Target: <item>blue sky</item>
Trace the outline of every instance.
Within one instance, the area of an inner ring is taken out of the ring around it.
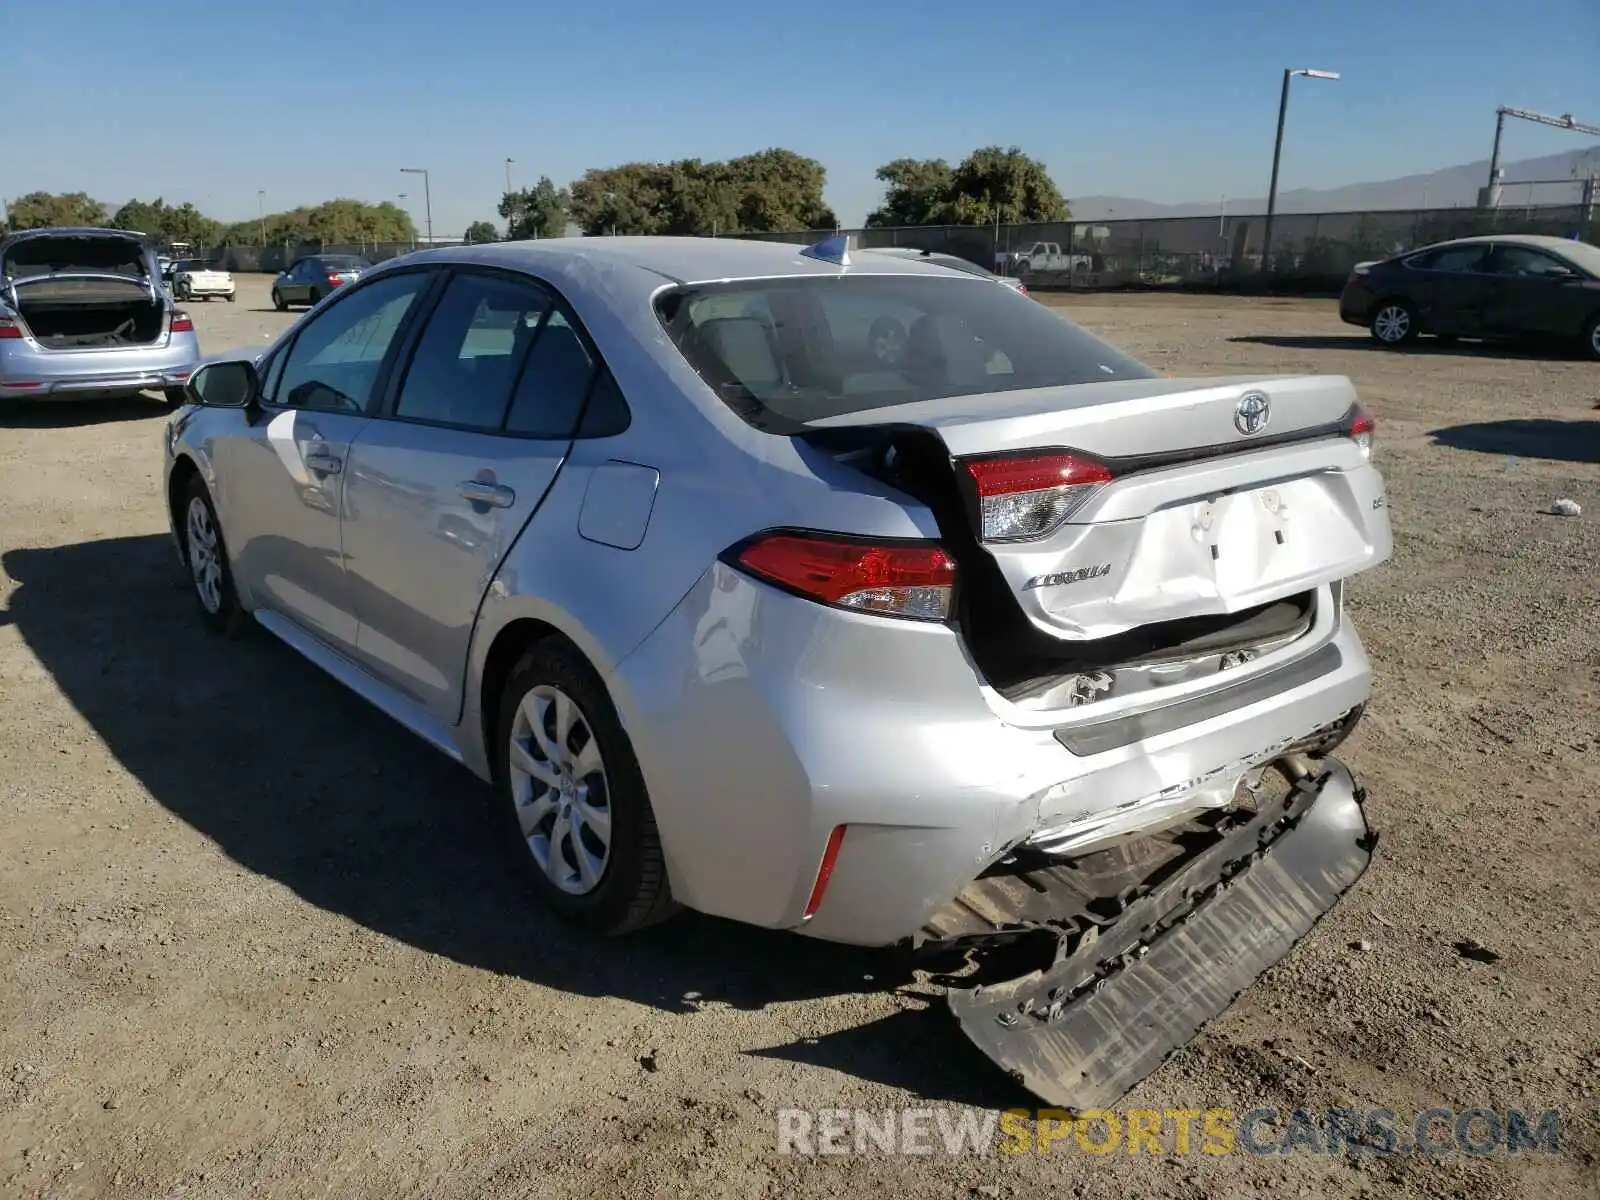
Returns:
[[[875,167],[899,155],[957,158],[983,143],[1017,144],[1047,164],[1065,195],[1116,194],[1170,202],[1265,193],[1282,68],[1293,65],[1341,70],[1341,83],[1296,82],[1280,186],[1323,187],[1425,171],[1487,157],[1498,103],[1600,121],[1600,1],[1588,0],[1151,0],[1078,6],[1029,0],[990,5],[921,0],[917,4],[621,2],[553,5],[507,0],[443,6],[435,0],[262,0],[258,3],[135,5],[122,0],[57,0],[4,23],[6,119],[0,126],[0,196],[81,189],[115,205],[131,196],[193,202],[224,220],[254,216],[260,187],[271,210],[338,196],[393,201],[403,191],[421,226],[422,182],[397,168],[429,167],[436,234],[493,217],[509,155],[516,186],[636,159],[721,158],[778,144],[822,160],[829,172],[828,197],[846,224],[857,224],[878,198]],[[1505,146],[1508,161],[1582,147],[1590,139],[1514,122]]]

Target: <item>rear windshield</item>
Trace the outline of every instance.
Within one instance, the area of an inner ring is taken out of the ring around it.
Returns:
[[[337,270],[353,270],[364,269],[370,265],[365,260],[352,256],[347,257],[325,257],[320,260],[328,269]]]
[[[656,311],[674,344],[717,395],[751,425],[775,433],[794,432],[815,420],[930,399],[1155,376],[1153,370],[1101,341],[1052,310],[1008,288],[952,273],[948,276],[877,275],[813,276],[686,286],[659,296]]]

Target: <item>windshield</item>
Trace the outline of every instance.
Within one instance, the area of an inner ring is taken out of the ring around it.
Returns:
[[[961,276],[852,275],[839,277],[811,276],[688,286],[665,293],[657,302],[657,312],[675,345],[716,394],[750,424],[770,432],[789,433],[823,418],[954,395],[976,395],[1115,379],[1155,377],[1154,371],[1096,338],[1052,310],[1009,289]]]

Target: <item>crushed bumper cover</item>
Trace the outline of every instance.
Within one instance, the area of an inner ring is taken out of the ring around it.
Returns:
[[[1002,982],[949,993],[948,1001],[964,1032],[988,1057],[1043,1101],[1076,1112],[1113,1105],[1285,955],[1359,879],[1370,863],[1376,837],[1368,828],[1362,806],[1364,795],[1343,765],[1330,757],[1319,762],[1282,797],[1231,828],[1129,903],[1111,923],[1061,938],[1053,966]]]

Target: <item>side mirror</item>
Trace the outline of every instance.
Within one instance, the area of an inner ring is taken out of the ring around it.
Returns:
[[[259,378],[253,363],[241,360],[205,364],[195,370],[187,382],[186,389],[194,403],[207,407],[244,409],[254,407],[259,395]]]

